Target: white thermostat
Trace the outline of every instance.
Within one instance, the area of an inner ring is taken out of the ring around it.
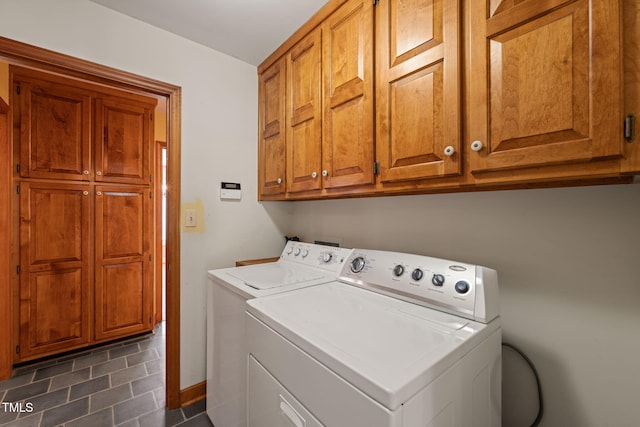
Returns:
[[[220,195],[220,200],[241,200],[241,187],[240,183],[221,182]]]

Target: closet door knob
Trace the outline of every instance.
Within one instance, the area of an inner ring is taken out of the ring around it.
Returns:
[[[314,171],[311,175],[313,179],[317,178],[318,175],[317,172]]]
[[[282,183],[282,179],[280,178],[277,179],[277,184],[281,184]]]
[[[83,173],[85,175],[89,175],[89,170],[84,170]]]
[[[97,196],[101,196],[102,194],[102,192],[101,191],[97,191],[96,194]]]
[[[483,147],[483,143],[481,141],[477,140],[474,140],[471,145],[471,149],[476,152],[480,151]]]
[[[452,145],[448,146],[444,149],[444,154],[449,157],[453,155],[455,153],[455,149]]]
[[[327,170],[323,170],[322,172],[322,176],[325,177],[329,176],[328,175],[328,171]]]
[[[96,175],[98,176],[102,176],[102,172],[100,171],[96,171]]]
[[[89,191],[85,191],[87,190],[83,191],[83,195],[85,196],[89,195]]]

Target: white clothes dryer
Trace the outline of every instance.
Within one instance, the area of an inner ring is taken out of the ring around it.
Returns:
[[[351,253],[350,249],[293,241],[289,241],[285,247],[278,262],[212,270],[208,272],[209,284],[207,298],[207,414],[216,427],[246,427],[246,374],[245,305],[247,300],[325,283],[335,280],[345,261]]]
[[[416,255],[369,250],[354,249],[337,280],[332,283],[247,301],[248,389],[248,426],[254,427],[298,426],[361,427],[416,427],[420,426],[495,427],[501,424],[501,331],[499,315],[497,272],[485,267]]]

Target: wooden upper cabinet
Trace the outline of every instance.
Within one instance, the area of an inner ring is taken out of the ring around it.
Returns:
[[[546,1],[471,0],[464,3],[468,6],[469,38],[468,141],[469,147],[476,141],[469,156],[470,171],[478,178],[482,172],[580,162],[621,157],[623,146],[622,128],[621,29],[619,0],[579,1],[556,0]]]
[[[287,73],[286,114],[287,192],[295,192],[313,190],[319,190],[322,186],[321,170],[322,166],[322,114],[321,91],[321,62],[322,50],[320,29],[318,28],[297,44],[287,55]]]
[[[373,46],[373,6],[371,0],[349,0],[325,20],[322,24],[322,39],[323,51],[322,58],[324,97],[323,138],[322,161],[322,176],[324,188],[334,188],[373,183],[374,141]]]
[[[376,153],[380,166],[380,178],[382,182],[428,178],[459,174],[461,170],[460,140],[461,136],[460,90],[460,7],[458,1],[436,0],[386,0],[379,3],[376,9],[376,83]]]
[[[102,340],[114,338],[148,330],[152,328],[152,304],[153,300],[151,276],[151,201],[148,187],[98,185],[95,190],[95,340]]]
[[[22,361],[89,344],[90,298],[90,214],[91,198],[89,185],[37,183],[22,182],[20,186],[20,254],[19,305],[17,319],[19,319],[19,349],[16,353],[16,361]]]
[[[95,132],[95,181],[136,184],[148,184],[150,180],[150,150],[153,137],[153,127],[150,120],[155,106],[142,104],[125,99],[115,98],[97,98],[96,103]]]
[[[258,157],[259,161],[258,168],[259,196],[284,195],[286,187],[285,180],[285,106],[286,64],[285,60],[281,59],[259,75],[259,131]]]
[[[74,180],[88,180],[91,167],[91,125],[92,99],[89,93],[71,86],[15,75],[14,80],[15,93],[20,108],[14,109],[15,119],[19,125],[20,155],[20,177]]]

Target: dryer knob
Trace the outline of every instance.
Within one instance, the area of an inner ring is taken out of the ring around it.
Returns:
[[[393,272],[394,276],[398,277],[402,276],[405,270],[404,266],[403,266],[399,264],[394,267]]]
[[[288,247],[286,253],[289,255],[293,252],[293,248],[292,247]]]
[[[301,251],[302,250],[298,247],[296,247],[294,251],[294,255],[296,256],[300,255]]]
[[[423,271],[421,269],[417,268],[415,269],[414,269],[411,275],[411,276],[414,281],[418,281],[422,279],[424,275]]]
[[[302,250],[302,257],[304,258],[308,256],[309,250],[305,248],[305,249]]]
[[[365,265],[365,261],[363,257],[359,256],[352,260],[350,268],[353,273],[358,273],[362,271]]]
[[[332,260],[333,256],[333,254],[329,252],[325,252],[322,256],[322,260],[324,263],[328,263]]]

